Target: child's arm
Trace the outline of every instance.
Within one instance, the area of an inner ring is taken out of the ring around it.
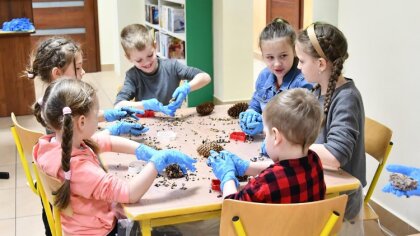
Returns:
[[[336,158],[331,152],[327,150],[323,144],[313,144],[310,146],[310,150],[314,151],[317,154],[321,160],[324,169],[333,169],[337,170],[340,166],[340,164],[338,160]]]
[[[199,73],[195,76],[194,77],[189,83],[189,84],[191,87],[191,91],[194,91],[199,89],[210,83],[211,80],[210,75],[204,72],[200,72],[202,73]]]
[[[251,162],[248,169],[246,170],[245,175],[251,176],[255,176],[257,175],[267,168],[274,163],[272,162],[274,161],[268,160],[260,162]]]

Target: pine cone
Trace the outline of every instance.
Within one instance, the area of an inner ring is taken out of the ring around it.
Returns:
[[[203,103],[197,106],[196,109],[197,113],[201,115],[201,116],[205,116],[210,114],[214,109],[214,104],[211,102],[207,102]]]
[[[394,173],[390,175],[390,181],[392,186],[398,189],[403,191],[407,191],[412,190],[417,188],[418,182],[414,179],[410,177],[403,174],[398,173]]]
[[[235,104],[228,109],[228,115],[232,117],[233,118],[238,118],[240,113],[246,111],[248,108],[248,104],[244,102],[240,102]]]
[[[201,155],[207,158],[208,157],[210,156],[210,150],[213,150],[219,152],[223,150],[223,147],[216,143],[217,142],[211,141],[213,142],[206,142],[201,145],[197,148],[197,152]]]
[[[184,175],[178,164],[172,164],[168,166],[167,166],[165,170],[166,175],[169,179],[178,178],[182,178]]]

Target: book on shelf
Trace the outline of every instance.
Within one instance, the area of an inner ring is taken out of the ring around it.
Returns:
[[[159,13],[158,6],[156,5],[150,4],[146,4],[145,9],[146,12],[145,16],[145,20],[150,23],[153,24],[159,24]]]
[[[185,59],[185,43],[184,41],[166,34],[160,32],[159,37],[159,49],[160,55],[167,58],[176,59]]]
[[[185,20],[184,9],[182,8],[172,6],[168,6],[163,5],[161,8],[160,23],[160,27],[166,30],[176,33],[180,33],[185,31]]]

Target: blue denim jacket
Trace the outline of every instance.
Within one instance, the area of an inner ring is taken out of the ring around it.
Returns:
[[[282,91],[294,88],[303,88],[312,89],[313,85],[305,80],[301,72],[297,67],[297,62],[296,60],[291,69],[285,76],[283,79],[283,82],[278,91],[276,87],[277,80],[276,76],[267,68],[263,69],[260,73],[257,79],[256,84],[256,88],[252,98],[249,105],[249,109],[252,109],[261,114],[263,109],[270,99]]]

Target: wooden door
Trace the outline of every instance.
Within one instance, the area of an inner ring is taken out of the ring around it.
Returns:
[[[296,31],[302,28],[303,24],[303,0],[266,0],[266,20],[267,24],[271,22],[274,19],[278,17],[282,18],[286,20],[294,27]]]
[[[53,36],[54,35],[63,35],[71,38],[80,44],[83,50],[84,64],[84,68],[86,72],[95,72],[100,71],[100,55],[97,4],[97,0],[72,1],[58,0],[32,0],[34,24],[36,29],[36,33],[32,35],[31,42],[32,47],[35,47],[38,42],[44,38]]]

